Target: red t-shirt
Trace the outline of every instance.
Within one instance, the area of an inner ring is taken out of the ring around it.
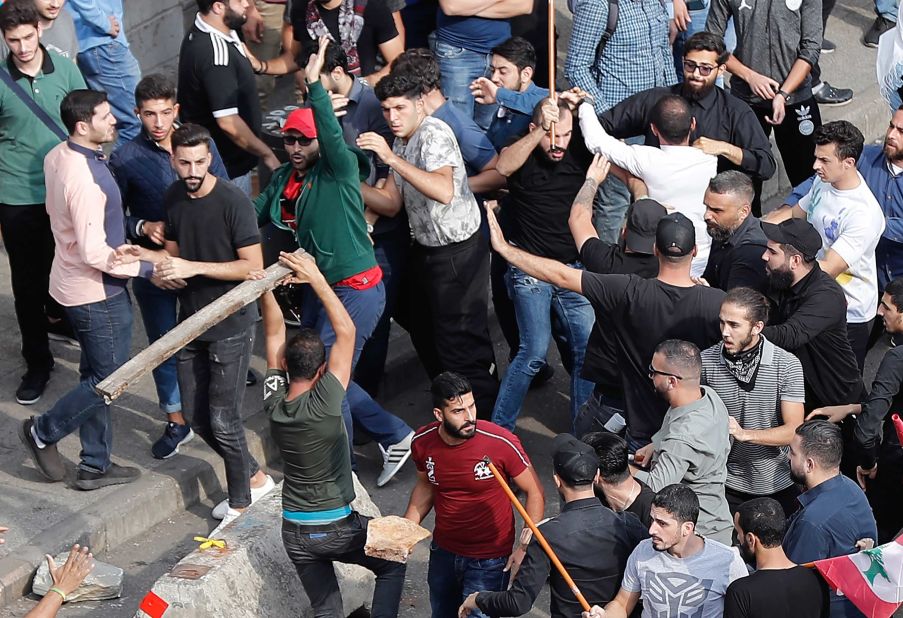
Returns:
[[[490,422],[478,420],[474,437],[456,446],[450,446],[439,436],[439,422],[435,422],[418,429],[412,441],[412,457],[418,470],[426,473],[429,481],[434,487],[435,526],[433,535],[436,545],[450,552],[470,558],[483,559],[508,556],[511,552],[514,540],[514,525],[513,508],[509,499],[482,460],[487,455],[499,471],[509,479],[520,475],[531,464],[518,438],[509,431]]]

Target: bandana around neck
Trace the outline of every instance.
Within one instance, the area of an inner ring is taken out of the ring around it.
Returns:
[[[358,77],[361,72],[359,55],[357,49],[356,44],[364,25],[363,15],[367,4],[367,0],[342,0],[339,10],[338,23],[340,43],[347,56],[349,67],[349,72]],[[316,40],[323,36],[327,36],[334,43],[334,38],[322,18],[317,0],[308,0],[306,16],[307,30],[310,36]]]
[[[721,354],[728,372],[740,383],[741,388],[747,391],[752,390],[754,384],[762,354],[763,344],[763,339],[760,337],[757,345],[750,349],[741,352],[735,355],[728,353],[725,348],[723,342],[721,344]]]

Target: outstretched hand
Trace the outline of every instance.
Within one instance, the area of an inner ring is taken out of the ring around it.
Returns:
[[[330,38],[324,35],[319,37],[318,41],[319,45],[317,53],[310,55],[308,62],[305,68],[305,78],[308,83],[312,83],[319,80],[320,73],[325,63],[325,56],[327,47],[330,43]]]
[[[595,181],[597,185],[601,184],[607,177],[611,168],[611,164],[607,157],[600,153],[594,155],[593,160],[586,173],[586,177]]]
[[[58,588],[67,596],[74,592],[95,566],[93,556],[88,547],[81,547],[76,543],[71,549],[65,564],[58,569],[51,555],[45,555],[54,586]]]
[[[509,246],[499,225],[495,211],[487,202],[486,208],[487,219],[490,235],[491,244],[494,250],[502,256]]]
[[[313,258],[307,253],[300,255],[296,253],[280,252],[279,260],[282,265],[290,269],[295,273],[290,283],[311,283],[324,277],[319,270]]]

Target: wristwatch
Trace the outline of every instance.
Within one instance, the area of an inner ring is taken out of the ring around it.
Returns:
[[[782,89],[777,90],[777,95],[780,95],[784,97],[786,103],[787,100],[788,101],[791,95],[787,92]]]

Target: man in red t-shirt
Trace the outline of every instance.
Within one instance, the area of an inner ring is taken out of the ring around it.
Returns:
[[[418,471],[418,479],[411,496],[405,517],[419,524],[434,507],[436,512],[428,575],[432,618],[457,618],[459,605],[470,593],[484,590],[501,591],[507,588],[509,568],[518,566],[524,554],[523,547],[511,552],[515,537],[513,511],[508,498],[482,459],[487,455],[499,471],[526,494],[526,511],[534,521],[539,521],[544,515],[544,495],[518,437],[491,422],[476,419],[476,406],[469,380],[457,374],[445,371],[434,379],[431,388],[436,421],[418,429],[412,441],[412,456]],[[481,618],[485,615],[475,609],[469,618]]]

